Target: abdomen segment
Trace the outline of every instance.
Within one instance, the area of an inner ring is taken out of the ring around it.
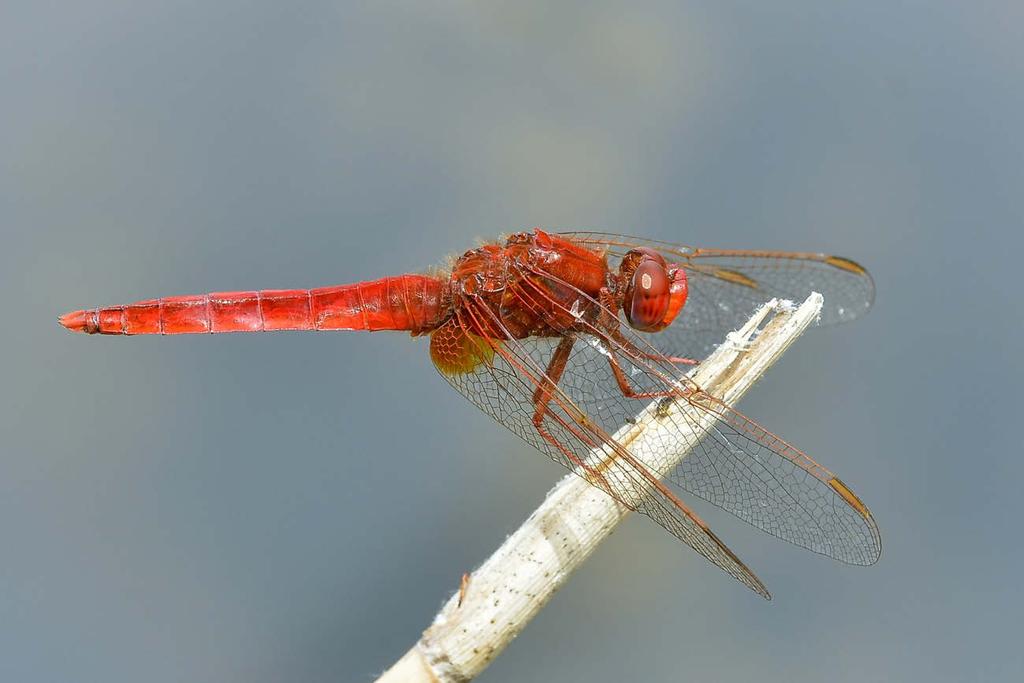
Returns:
[[[119,335],[254,332],[281,330],[402,330],[418,333],[437,327],[444,303],[443,280],[421,275],[403,275],[361,283],[304,290],[271,290],[228,292],[162,298],[137,302],[133,304],[75,311],[60,317],[59,322],[71,331]]]

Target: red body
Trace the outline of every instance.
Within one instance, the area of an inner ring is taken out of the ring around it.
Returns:
[[[868,509],[839,479],[797,449],[708,394],[680,370],[691,350],[703,353],[747,320],[748,313],[770,296],[801,300],[814,290],[824,293],[823,323],[847,321],[868,310],[875,292],[868,272],[849,259],[822,254],[700,249],[601,233],[551,235],[539,229],[465,252],[445,275],[406,275],[318,289],[245,291],[155,299],[127,305],[75,311],[59,319],[71,331],[115,335],[256,332],[276,330],[399,330],[430,335],[430,357],[445,379],[464,396],[538,450],[625,505],[643,513],[759,594],[769,597],[765,587],[668,485],[693,493],[780,538],[854,564],[870,564],[878,558],[881,539]],[[664,481],[614,436],[652,399],[678,407],[659,416],[666,452],[690,452]],[[714,420],[714,427],[694,449],[693,427]]]
[[[576,298],[573,287],[596,299],[602,288],[615,284],[603,252],[539,231],[512,235],[503,245],[489,244],[465,253],[455,264],[450,276],[403,275],[352,284],[304,290],[274,290],[227,292],[159,298],[131,304],[75,311],[59,318],[62,325],[77,333],[121,335],[159,334],[163,335],[290,330],[402,330],[416,335],[431,332],[455,314],[464,296],[480,296],[502,321],[515,338],[558,335],[574,322],[574,317],[561,313],[564,325],[552,324],[552,314]],[[533,262],[572,287],[562,289],[550,282],[530,283],[511,264]],[[523,304],[523,287],[543,286],[549,298],[539,311]],[[477,333],[500,337],[508,334],[476,329]]]
[[[213,293],[201,295],[158,298],[125,305],[76,311],[60,317],[60,323],[72,331],[117,335],[251,332],[281,330],[406,330],[417,334],[437,326],[444,299],[445,283],[437,278],[419,275],[403,275],[369,282],[304,290],[271,290]]]
[[[500,320],[500,327],[478,319],[469,330],[481,336],[522,339],[535,336],[540,337],[560,336],[576,322],[576,318],[568,312],[581,292],[592,300],[597,300],[602,289],[613,285],[614,281],[602,250],[589,249],[569,240],[549,235],[539,230],[532,233],[518,233],[509,237],[504,246],[489,244],[465,253],[455,264],[451,277],[452,311],[465,310],[465,299],[475,298],[493,313],[491,320]],[[577,308],[577,314],[595,313],[581,301]],[[533,274],[530,269],[543,266],[544,275]]]

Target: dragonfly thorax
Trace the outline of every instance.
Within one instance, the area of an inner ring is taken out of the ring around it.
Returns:
[[[477,311],[469,324],[475,334],[500,338],[553,337],[578,327],[582,321],[595,319],[599,312],[595,303],[612,279],[603,251],[589,249],[574,242],[536,230],[529,233],[516,233],[508,237],[503,245],[492,243],[466,252],[453,267],[450,282],[456,316],[470,321],[470,309]]]

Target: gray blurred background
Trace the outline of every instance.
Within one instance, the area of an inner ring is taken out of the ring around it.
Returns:
[[[776,599],[767,604],[645,519],[630,519],[481,678],[486,681],[1005,680],[1020,674],[1022,462],[1020,252],[1024,219],[1024,11],[1020,2],[817,2],[507,3],[167,2],[6,2],[0,8],[0,273],[5,325],[0,351],[0,679],[14,681],[368,681],[408,649],[458,582],[527,517],[562,471],[481,414],[435,375],[424,342],[398,334],[293,333],[129,339],[72,336],[57,328],[55,315],[70,309],[212,290],[318,286],[422,269],[500,232],[538,225],[611,230],[705,246],[820,250],[848,255],[870,266],[878,284],[877,306],[862,322],[808,333],[753,391],[742,408],[837,471],[870,505],[883,532],[883,559],[871,568],[847,567],[787,545],[701,506],[718,532],[766,582]]]

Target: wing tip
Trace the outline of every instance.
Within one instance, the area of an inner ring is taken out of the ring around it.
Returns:
[[[827,483],[844,501],[854,509],[863,517],[867,519],[871,518],[870,512],[867,507],[849,487],[837,477],[833,476]]]
[[[871,277],[867,269],[852,259],[846,257],[831,255],[826,255],[824,259],[825,263],[845,271],[858,275]]]
[[[879,530],[869,509],[851,489],[838,477],[832,476],[827,482],[830,488],[852,509],[861,517],[866,524],[870,533],[871,539],[870,547],[865,549],[863,561],[856,561],[852,563],[864,566],[874,565],[881,557],[881,538]]]

